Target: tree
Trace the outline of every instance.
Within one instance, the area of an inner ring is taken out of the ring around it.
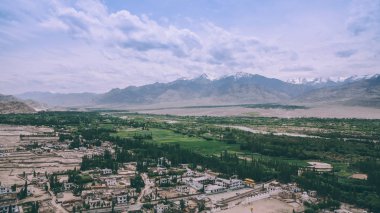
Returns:
[[[186,208],[185,203],[183,199],[181,199],[180,202],[180,207],[183,212],[185,208]]]
[[[14,183],[11,187],[11,189],[14,193],[16,191],[17,187],[16,183],[15,185]]]
[[[8,213],[13,213],[13,209],[11,203],[8,208]]]
[[[201,201],[202,202],[198,202],[197,207],[198,205],[198,211],[200,212],[204,210],[205,210],[205,203]]]
[[[115,202],[113,199],[111,205],[112,205],[111,210],[112,213],[115,213],[114,206],[115,208]]]
[[[141,191],[141,188],[145,187],[145,185],[144,181],[141,176],[142,175],[137,175],[135,178],[131,179],[131,186],[134,188],[136,188],[136,191],[139,192]]]
[[[23,199],[27,197],[27,191],[28,189],[27,188],[28,184],[27,186],[27,181],[25,181],[24,187],[21,189],[18,195],[19,199]]]
[[[32,203],[31,213],[38,213],[39,208],[39,204],[37,201]]]

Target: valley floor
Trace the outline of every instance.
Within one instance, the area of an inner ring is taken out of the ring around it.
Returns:
[[[250,108],[243,107],[239,106],[225,107],[203,107],[185,108],[187,107],[179,108],[174,108],[144,109],[140,109],[130,110],[135,112],[147,114],[157,114],[164,115],[166,114],[182,116],[241,116],[264,117],[275,117],[286,118],[307,117],[330,118],[351,118],[374,119],[380,119],[380,108],[374,108],[354,106],[333,106],[325,105],[323,106],[319,106],[313,107],[306,109],[296,109],[292,110],[282,109],[272,109]]]

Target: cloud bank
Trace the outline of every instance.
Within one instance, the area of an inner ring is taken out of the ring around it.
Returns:
[[[366,4],[361,1],[351,3],[349,14],[339,26],[337,32],[331,32],[331,28],[322,32],[320,38],[314,41],[291,41],[292,45],[283,45],[281,39],[275,40],[255,37],[254,33],[244,33],[224,28],[206,20],[196,24],[196,30],[185,25],[180,26],[168,23],[162,23],[146,15],[133,14],[127,9],[111,11],[105,2],[93,0],[69,1],[39,1],[7,0],[0,5],[0,62],[1,66],[0,79],[0,93],[18,93],[28,91],[83,92],[103,92],[116,87],[122,88],[131,85],[139,85],[156,82],[167,82],[182,77],[191,78],[205,73],[214,78],[238,72],[255,73],[285,79],[296,77],[312,77],[347,76],[353,74],[368,74],[377,73],[380,66],[380,50],[379,1],[370,1]],[[322,39],[329,33],[335,36],[329,40]]]

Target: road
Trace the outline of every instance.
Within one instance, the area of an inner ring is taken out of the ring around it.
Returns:
[[[51,205],[55,207],[57,211],[57,212],[62,213],[68,213],[68,211],[63,208],[60,204],[56,202],[57,197],[55,195],[51,190],[49,181],[48,183],[49,193],[51,196]]]
[[[141,200],[144,195],[149,194],[148,191],[152,189],[150,188],[154,186],[154,185],[149,179],[146,173],[144,173],[141,175],[143,180],[145,184],[145,186],[143,190],[141,192],[137,199],[136,203],[141,203]]]

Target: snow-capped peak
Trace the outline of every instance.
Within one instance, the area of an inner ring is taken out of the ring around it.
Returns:
[[[192,79],[193,80],[211,80],[211,78],[205,73],[202,74]]]
[[[377,75],[360,75],[362,76],[356,75],[352,75],[354,76],[344,77],[329,77],[325,78],[321,77],[315,78],[300,78],[288,79],[286,82],[294,84],[300,84],[317,85],[331,83],[335,83],[352,82],[360,80],[373,78],[373,77]]]
[[[247,77],[251,77],[252,75],[253,74],[242,72],[238,72],[234,75],[233,75],[235,79],[243,78]]]

